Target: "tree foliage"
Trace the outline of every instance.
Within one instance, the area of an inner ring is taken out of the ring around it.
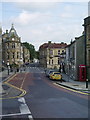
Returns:
[[[39,52],[37,51],[35,51],[35,49],[34,45],[30,44],[26,42],[23,42],[25,43],[21,43],[30,51],[30,59],[33,60],[34,58],[39,59]]]

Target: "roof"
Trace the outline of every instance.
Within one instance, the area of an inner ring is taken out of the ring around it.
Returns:
[[[48,48],[64,48],[68,45],[65,43],[45,43],[39,47],[39,49]]]
[[[13,36],[18,37],[17,33],[12,23],[12,26],[8,34],[8,38],[9,37]]]

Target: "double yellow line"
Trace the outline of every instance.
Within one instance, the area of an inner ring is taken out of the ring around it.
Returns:
[[[9,81],[10,81],[18,74],[13,75],[10,79],[4,82],[4,84],[8,84],[7,85],[16,89],[22,92],[21,94],[13,97],[11,97],[3,98],[5,97],[1,98],[0,99],[9,99],[18,98],[24,96],[26,93],[27,92],[23,89],[22,88],[26,77],[27,73],[26,73],[21,85],[20,88],[17,87],[9,83]],[[7,95],[9,93],[4,94]]]
[[[82,94],[86,95],[90,95],[90,93],[87,93],[75,90],[62,86],[57,84],[58,83],[52,83],[55,85],[62,88],[66,89],[70,91],[74,91],[73,92]]]

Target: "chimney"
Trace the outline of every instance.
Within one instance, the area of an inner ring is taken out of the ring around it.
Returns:
[[[51,41],[48,41],[49,44],[51,44]]]
[[[88,16],[90,16],[90,0],[88,3]]]

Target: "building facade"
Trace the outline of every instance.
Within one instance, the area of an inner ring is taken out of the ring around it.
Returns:
[[[70,78],[75,79],[76,69],[76,42],[74,39],[73,43],[71,40],[71,43],[67,46],[66,47],[66,51],[65,64],[65,72],[68,76],[69,74],[69,77],[72,77]]]
[[[20,65],[21,63],[20,64],[21,60],[20,61],[21,57],[21,40],[19,36],[18,36],[16,31],[13,25],[12,26],[9,32],[8,31],[8,30],[5,31],[7,32],[2,35],[2,40],[3,44],[2,45],[3,49],[3,53],[2,57],[4,62],[5,62],[6,65],[8,61],[10,65],[15,64],[16,64]]]
[[[59,43],[61,44],[55,43],[51,43],[51,41],[47,42],[49,43],[45,43],[39,47],[39,52],[40,56],[39,54],[39,59],[41,67],[50,68],[55,68],[59,69],[60,68],[60,64],[63,64],[64,62],[64,57],[63,59],[64,54],[61,53],[65,53],[65,47],[68,45],[65,43]]]
[[[70,78],[72,78],[74,80],[79,80],[79,73],[80,75],[79,70],[79,66],[81,65],[85,65],[85,50],[84,39],[84,35],[83,35],[79,37],[76,37],[74,41],[72,42],[71,40],[71,42],[66,48],[66,55],[65,62],[66,60],[65,65],[65,70],[66,74],[68,74]]]
[[[88,17],[84,19],[84,25],[85,39],[85,63],[87,70],[87,79],[90,80],[90,16],[88,16]]]
[[[8,31],[7,29],[6,31],[3,35],[2,33],[2,51],[3,49],[2,53],[3,51],[2,58],[3,62],[7,65],[8,63],[10,66],[15,65],[19,66],[19,67],[26,62],[26,58],[23,58],[27,56],[24,55],[27,55],[26,50],[24,50],[24,46],[22,46],[21,39],[18,35],[13,25],[12,23],[12,26],[9,32]],[[29,58],[30,53],[28,52],[29,55],[27,57],[28,57],[28,61],[30,61],[30,56]],[[29,51],[28,49],[27,51]]]
[[[0,26],[0,72],[2,69],[2,28]]]
[[[79,66],[81,65],[85,65],[85,50],[84,37],[84,33],[82,36],[75,38],[76,42],[76,61],[75,59],[76,63],[75,67],[76,71],[76,77],[75,75],[76,80],[79,80],[80,71],[79,70]]]

